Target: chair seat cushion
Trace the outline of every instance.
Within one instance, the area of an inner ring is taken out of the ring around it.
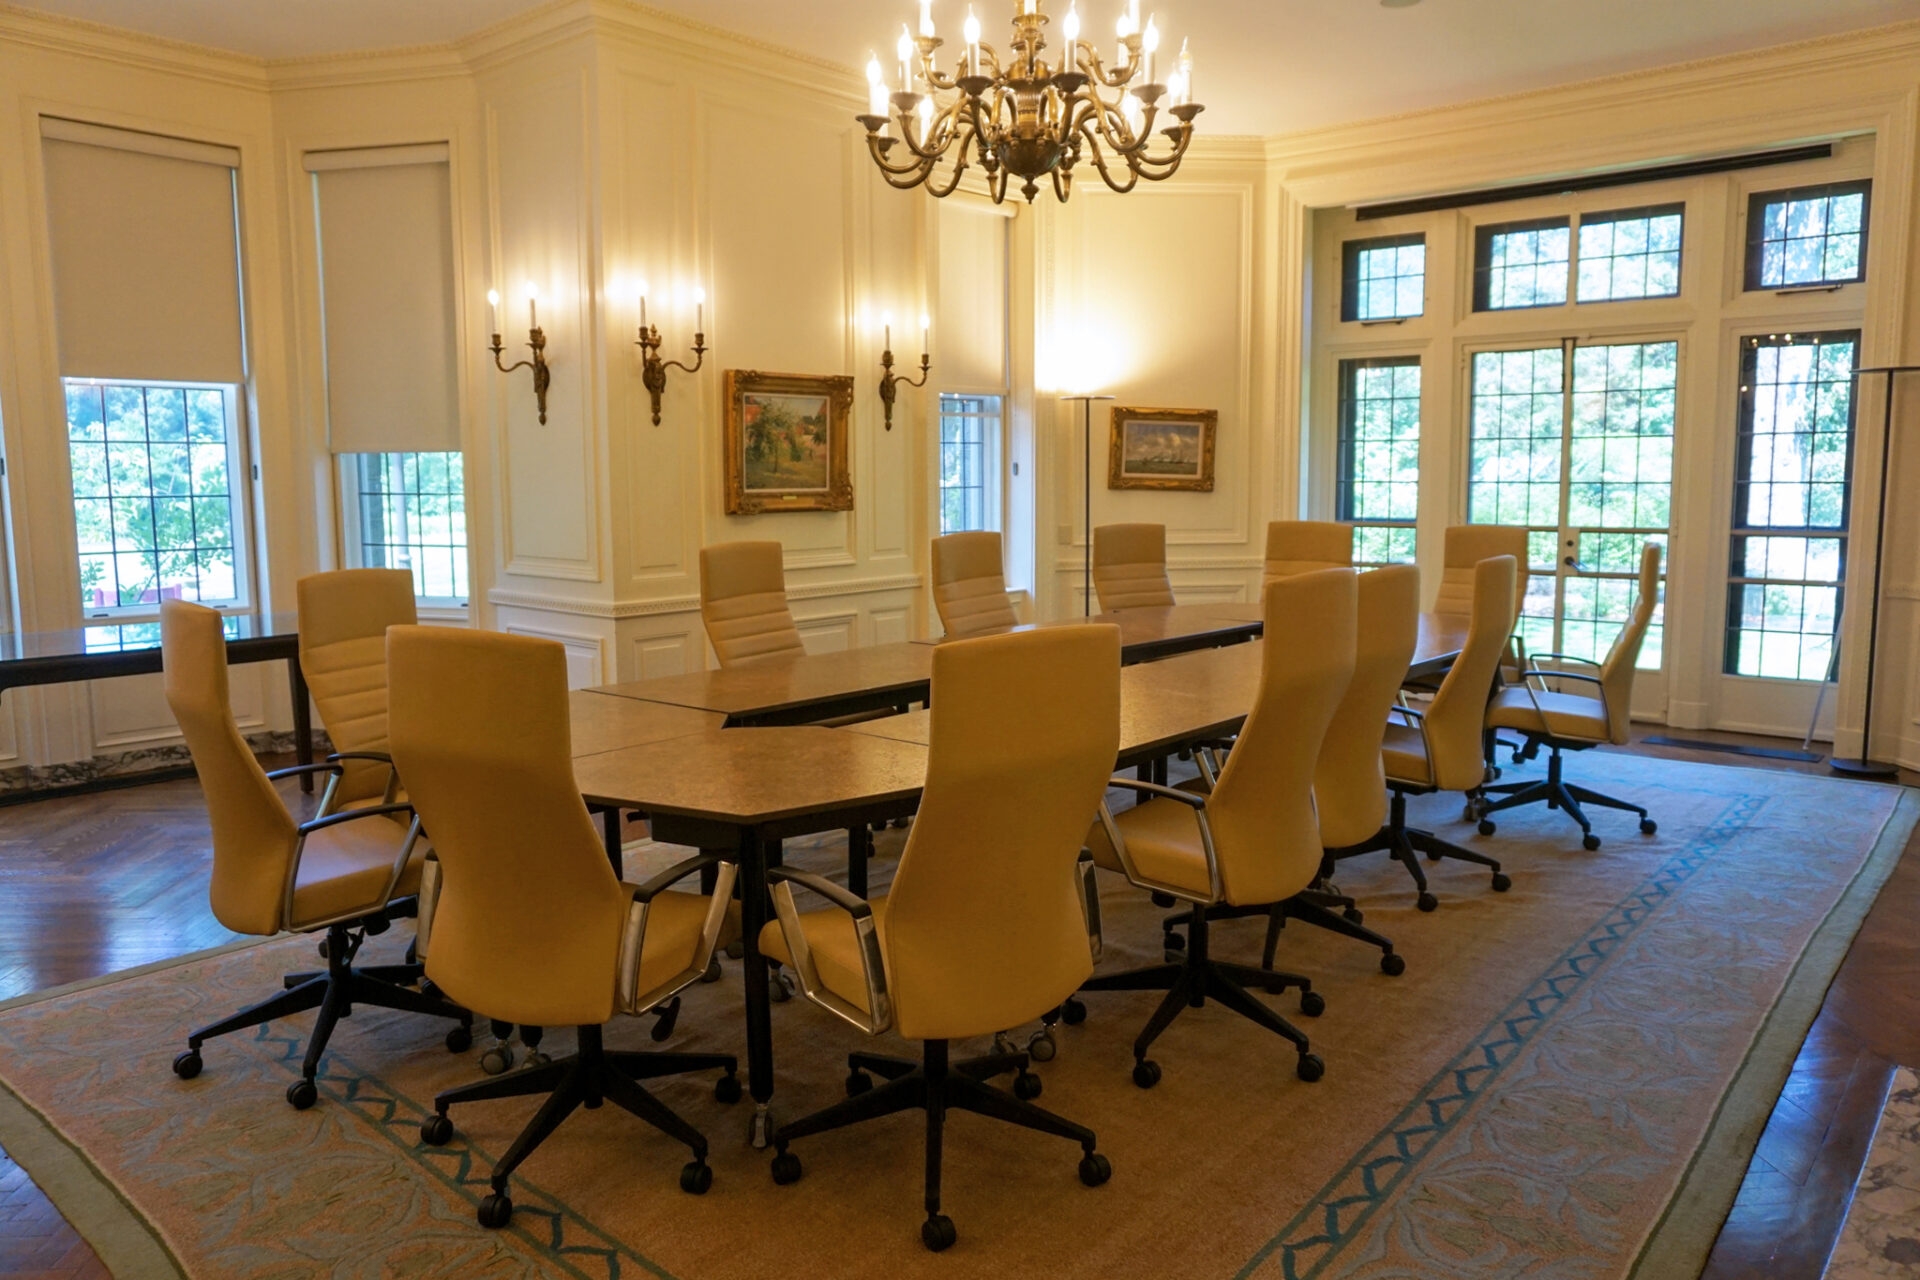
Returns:
[[[1399,719],[1390,719],[1383,740],[1383,763],[1385,772],[1389,780],[1422,785],[1431,785],[1434,778],[1421,731],[1416,725],[1410,725]]]
[[[798,919],[812,954],[819,981],[832,993],[864,1013],[871,1013],[866,986],[865,970],[852,917],[835,906],[800,913]],[[795,964],[780,920],[769,920],[759,938],[759,949],[764,956],[787,966]],[[875,926],[884,953],[887,898],[882,896],[870,900]]]
[[[1602,742],[1610,740],[1610,728],[1603,703],[1599,699],[1571,693],[1530,690],[1522,686],[1503,689],[1490,704],[1487,722],[1493,728],[1504,728],[1558,738]]]
[[[1149,880],[1200,895],[1208,894],[1211,888],[1196,812],[1188,806],[1165,798],[1151,798],[1114,816],[1137,873]],[[1098,866],[1117,872],[1125,872],[1102,824],[1096,821],[1088,833],[1087,845]]]
[[[391,895],[385,892],[388,878],[407,836],[408,824],[381,818],[361,819],[318,830],[307,837],[299,864],[290,927],[297,930],[339,917],[377,912],[385,907],[389,898],[405,897],[418,892],[421,864],[428,847],[425,839],[417,842]]]
[[[642,993],[654,991],[684,973],[692,964],[699,946],[709,909],[710,898],[703,894],[670,890],[656,895],[649,904],[636,991]]]

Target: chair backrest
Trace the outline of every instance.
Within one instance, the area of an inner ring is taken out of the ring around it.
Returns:
[[[337,752],[384,752],[388,749],[387,714],[386,628],[417,623],[417,610],[414,579],[410,570],[377,568],[334,571],[306,576],[296,582],[300,663],[322,723]],[[335,791],[335,803],[360,800],[382,795],[392,771],[374,762],[349,761]]]
[[[1018,619],[1007,596],[1004,577],[1000,533],[991,531],[970,531],[941,536],[932,541],[933,597],[947,636],[962,637],[1018,625]]]
[[[1515,600],[1516,619],[1523,609],[1529,574],[1528,544],[1529,531],[1526,527],[1470,524],[1449,526],[1445,531],[1442,580],[1434,612],[1468,617],[1473,611],[1476,568],[1483,560],[1497,556],[1512,556],[1516,563]]]
[[[1662,555],[1660,544],[1648,542],[1643,547],[1635,600],[1629,617],[1610,649],[1602,665],[1600,675],[1608,706],[1610,740],[1618,746],[1630,741],[1630,710],[1637,660],[1658,599],[1660,566]]]
[[[777,656],[801,654],[806,651],[791,615],[785,594],[782,544],[775,541],[743,541],[703,547],[700,553],[701,612],[706,632],[723,668]]]
[[[1357,637],[1355,669],[1323,742],[1315,770],[1314,793],[1322,843],[1329,850],[1355,845],[1375,835],[1386,822],[1389,801],[1381,752],[1389,711],[1405,678],[1418,640],[1420,579],[1416,566],[1396,564],[1357,575]]]
[[[1324,848],[1313,802],[1314,773],[1328,727],[1349,686],[1356,664],[1357,577],[1351,570],[1333,569],[1279,580],[1266,588],[1263,669],[1256,699],[1208,801],[1208,814],[1218,857],[1225,901],[1237,905],[1271,903],[1294,895],[1315,879]]]
[[[613,1016],[618,958],[627,902],[573,777],[565,651],[558,642],[496,633],[425,627],[395,627],[388,635],[391,751],[442,868],[426,972],[455,1002],[502,1020],[537,1026],[590,1025]]]
[[[206,799],[212,832],[213,866],[209,898],[215,918],[227,928],[246,934],[271,935],[282,929],[285,887],[297,838],[297,825],[242,737],[231,712],[224,630],[219,613],[196,604],[171,599],[161,604],[163,691],[188,747]]]
[[[1130,608],[1172,606],[1175,602],[1167,572],[1164,525],[1144,523],[1101,525],[1094,530],[1092,569],[1093,582],[1102,612]]]
[[[1338,522],[1318,521],[1273,521],[1268,524],[1264,572],[1264,582],[1325,570],[1351,566],[1353,533],[1350,526]]]
[[[1485,771],[1482,736],[1494,675],[1506,650],[1516,615],[1513,581],[1518,569],[1513,556],[1498,554],[1476,565],[1467,639],[1426,712],[1425,726],[1432,780],[1439,789],[1466,791],[1482,784]]]
[[[909,1039],[950,1039],[989,1033],[1032,1020],[1070,995],[1093,971],[1075,864],[1113,768],[1119,744],[1119,633],[1112,625],[1082,624],[942,645],[934,654],[928,765],[920,806],[891,887],[883,939],[897,1031]]]

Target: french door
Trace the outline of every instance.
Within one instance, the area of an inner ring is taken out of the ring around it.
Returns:
[[[1602,660],[1631,612],[1641,546],[1648,541],[1666,544],[1671,518],[1678,342],[1669,340],[1590,344],[1567,338],[1556,345],[1474,352],[1471,357],[1468,521],[1521,526],[1530,529],[1530,577],[1519,629],[1530,650]],[[1657,609],[1641,650],[1634,706],[1644,715],[1664,711],[1662,606]]]

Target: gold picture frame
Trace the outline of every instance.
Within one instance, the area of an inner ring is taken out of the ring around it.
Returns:
[[[1214,487],[1217,410],[1172,409],[1114,406],[1111,411],[1108,489],[1178,490],[1211,492]]]
[[[849,511],[854,506],[848,459],[848,432],[855,380],[850,376],[778,374],[752,370],[726,370],[724,377],[726,514],[741,515],[783,511]]]

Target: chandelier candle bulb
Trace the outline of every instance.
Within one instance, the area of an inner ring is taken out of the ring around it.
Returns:
[[[920,0],[919,33],[923,39],[933,39],[935,35],[935,28],[931,14],[931,0]]]
[[[1075,1],[1070,7],[1063,20],[1062,30],[1067,46],[1067,63],[1066,70],[1070,73],[1077,73],[1079,69],[1079,53],[1078,44],[1080,32],[1080,21]]]
[[[1144,31],[1142,44],[1146,55],[1145,67],[1147,84],[1156,83],[1156,59],[1159,42],[1159,33],[1154,16],[1150,16]]]
[[[640,323],[640,327],[643,333],[648,328],[647,311],[647,297],[649,289],[646,281],[641,279],[636,286]]]
[[[915,46],[908,27],[904,24],[896,47],[900,66],[902,92],[913,92],[913,79],[912,62]]]
[[[528,302],[529,310],[530,328],[538,329],[537,312],[537,287],[530,281],[525,284],[525,294]]]
[[[921,316],[923,335],[923,359],[930,354],[930,317],[924,312]]]
[[[1175,105],[1185,105],[1193,100],[1193,60],[1187,41],[1184,37],[1177,61],[1177,67],[1181,80],[1181,93]]]
[[[979,39],[981,32],[980,25],[970,5],[963,29],[963,33],[968,49],[968,61],[970,74],[977,77],[980,73],[980,60]]]
[[[705,330],[704,321],[704,303],[707,295],[703,288],[696,288],[693,292],[696,309],[696,337],[703,335]]]
[[[498,310],[500,296],[497,290],[489,289],[486,295],[490,311],[490,331],[497,335],[499,331]]]

